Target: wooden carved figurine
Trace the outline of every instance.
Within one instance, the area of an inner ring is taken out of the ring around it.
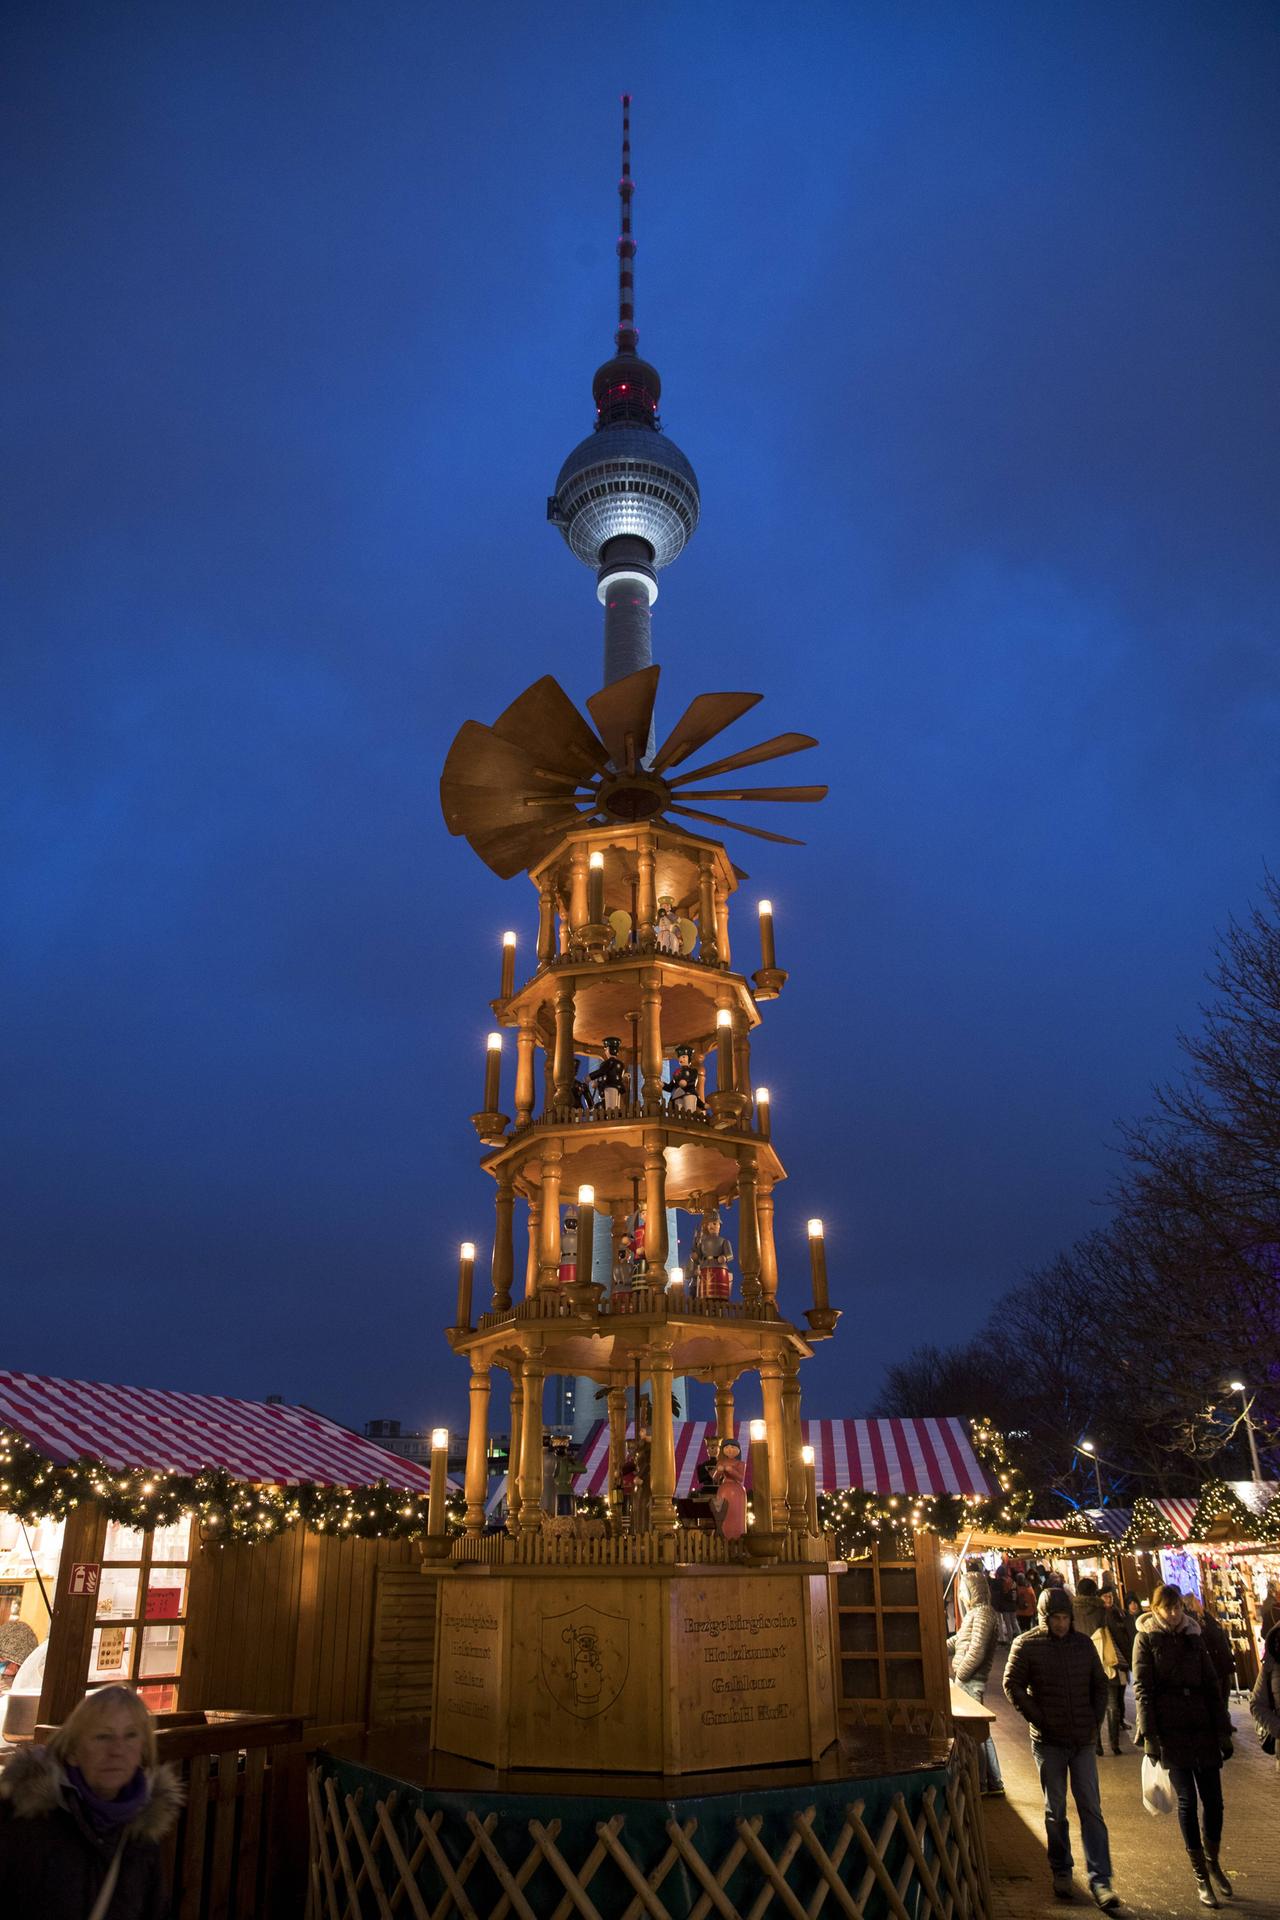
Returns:
[[[627,1069],[620,1057],[621,1039],[607,1035],[603,1042],[605,1054],[600,1064],[589,1076],[599,1106],[609,1113],[620,1113],[626,1101],[629,1083]]]
[[[711,1504],[718,1533],[729,1542],[741,1540],[747,1528],[747,1499],[745,1487],[745,1464],[738,1441],[731,1439],[721,1440],[713,1473],[718,1496]]]
[[[633,1292],[635,1284],[636,1258],[631,1234],[624,1232],[620,1239],[614,1258],[612,1270],[612,1302],[614,1312],[628,1312],[634,1310]]]
[[[668,1096],[669,1111],[683,1113],[697,1113],[705,1111],[704,1104],[698,1093],[698,1071],[696,1066],[694,1049],[686,1044],[676,1048],[676,1057],[679,1064],[668,1081],[664,1082],[663,1090]]]
[[[589,1112],[592,1103],[591,1094],[586,1082],[579,1074],[581,1059],[573,1058],[573,1076],[570,1104],[571,1110],[576,1113]]]
[[[682,952],[682,934],[673,899],[668,895],[662,895],[659,900],[654,926],[655,945],[659,952],[676,955]]]
[[[558,1273],[559,1284],[563,1287],[573,1286],[577,1279],[578,1237],[578,1213],[576,1205],[571,1205],[566,1212],[562,1223],[560,1245],[560,1259]]]
[[[719,1211],[713,1207],[704,1212],[701,1225],[692,1243],[690,1257],[696,1296],[703,1299],[728,1301],[731,1297],[733,1249],[728,1239],[721,1231]]]

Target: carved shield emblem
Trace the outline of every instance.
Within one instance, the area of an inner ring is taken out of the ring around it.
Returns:
[[[629,1620],[585,1604],[560,1614],[542,1616],[540,1624],[540,1670],[543,1681],[556,1704],[581,1719],[591,1718],[606,1710],[621,1695],[629,1669]]]

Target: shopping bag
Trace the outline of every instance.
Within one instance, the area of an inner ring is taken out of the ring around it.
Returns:
[[[1141,1771],[1143,1803],[1147,1811],[1154,1815],[1167,1814],[1175,1811],[1177,1803],[1176,1796],[1169,1773],[1163,1764],[1155,1762],[1148,1756],[1144,1756]]]

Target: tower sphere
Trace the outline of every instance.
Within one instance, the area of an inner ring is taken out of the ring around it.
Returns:
[[[691,464],[681,450],[654,425],[625,419],[599,427],[572,451],[561,468],[548,509],[549,517],[559,526],[569,547],[583,562],[598,570],[607,559],[605,548],[613,540],[626,535],[646,542],[654,569],[663,568],[676,558],[697,527],[700,504],[698,484]],[[611,367],[622,366],[621,356]]]

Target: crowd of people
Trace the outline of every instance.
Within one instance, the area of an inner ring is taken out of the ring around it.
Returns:
[[[1198,1597],[1166,1582],[1155,1587],[1149,1604],[1120,1594],[1109,1576],[1080,1578],[1073,1594],[1061,1574],[1038,1563],[1006,1558],[991,1572],[972,1564],[958,1582],[964,1609],[949,1643],[954,1680],[981,1703],[1000,1643],[1009,1645],[1001,1684],[1008,1699],[1027,1724],[1044,1803],[1048,1858],[1054,1893],[1065,1900],[1073,1893],[1073,1859],[1067,1809],[1068,1784],[1075,1804],[1090,1893],[1103,1912],[1118,1908],[1097,1768],[1105,1734],[1112,1755],[1120,1755],[1126,1730],[1145,1757],[1144,1778],[1166,1776],[1201,1905],[1214,1909],[1234,1891],[1220,1859],[1224,1809],[1220,1770],[1234,1752],[1229,1700],[1237,1678],[1228,1635]],[[1264,1622],[1264,1659],[1249,1707],[1258,1738],[1273,1752],[1280,1732],[1280,1621]],[[1002,1796],[1004,1785],[994,1741],[989,1735],[978,1753],[982,1793]],[[1128,1687],[1133,1682],[1134,1720],[1126,1718]]]

